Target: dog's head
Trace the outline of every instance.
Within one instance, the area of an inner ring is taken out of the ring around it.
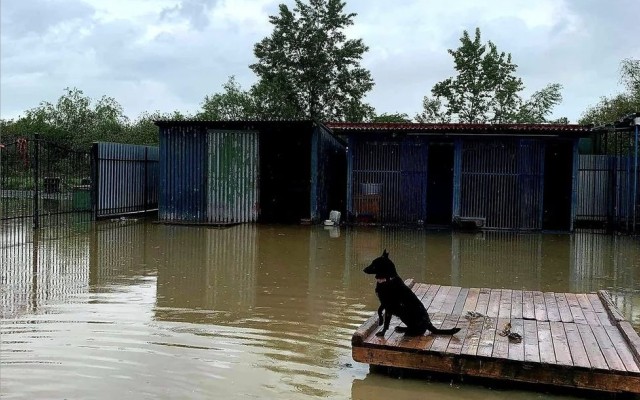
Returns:
[[[364,272],[368,274],[375,274],[375,278],[389,278],[397,276],[396,268],[394,264],[389,258],[389,254],[385,249],[380,257],[373,260],[371,264],[364,269]]]

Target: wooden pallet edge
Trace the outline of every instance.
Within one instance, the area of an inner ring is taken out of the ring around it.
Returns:
[[[618,322],[617,327],[624,339],[627,343],[632,353],[637,364],[640,366],[640,337],[631,324],[627,320]]]
[[[609,392],[640,394],[640,375],[624,373],[617,371],[594,370],[587,368],[522,362],[503,359],[495,359],[473,356],[463,357],[437,352],[413,352],[409,354],[391,349],[368,347],[353,347],[353,357],[355,361],[372,365],[443,373],[501,380],[505,381],[547,384],[551,385]]]
[[[613,325],[617,325],[618,322],[626,320],[625,319],[622,313],[617,307],[613,301],[610,294],[607,290],[598,290],[597,294],[601,301]]]

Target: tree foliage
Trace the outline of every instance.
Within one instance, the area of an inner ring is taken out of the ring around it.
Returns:
[[[254,53],[258,61],[250,66],[260,81],[251,89],[260,113],[275,117],[359,121],[369,118],[373,115],[372,107],[363,102],[363,98],[374,85],[370,72],[360,65],[363,54],[368,50],[361,39],[347,39],[344,30],[351,25],[356,14],[344,12],[345,3],[340,0],[310,0],[306,3],[296,0],[293,10],[283,4],[279,5],[279,15],[270,16],[273,32],[254,46]]]
[[[24,115],[14,120],[1,120],[2,138],[2,143],[11,143],[22,137],[32,138],[35,133],[39,133],[42,138],[54,141],[61,145],[78,150],[88,150],[91,144],[96,141],[107,141],[137,144],[156,144],[158,140],[158,131],[153,121],[160,119],[182,119],[186,117],[179,112],[167,113],[156,112],[152,113],[144,112],[133,122],[124,115],[122,106],[113,98],[104,96],[95,102],[80,90],[76,88],[66,88],[63,95],[54,103],[48,102],[42,102],[37,107],[27,110]]]
[[[405,113],[401,113],[397,112],[395,113],[384,113],[376,115],[371,118],[371,122],[382,123],[407,123],[411,122],[411,118]]]
[[[256,101],[253,94],[249,91],[244,91],[238,82],[236,81],[234,76],[230,76],[227,82],[223,86],[223,92],[206,96],[202,104],[202,109],[196,116],[196,118],[214,120],[239,120],[256,118],[258,114]]]
[[[588,108],[582,115],[579,122],[585,124],[603,125],[616,121],[622,117],[629,114],[640,111],[640,59],[626,59],[621,62],[620,73],[620,81],[624,88],[623,92],[610,97],[602,97],[597,104]]]
[[[78,149],[87,149],[92,141],[103,140],[119,140],[129,119],[124,115],[121,105],[113,98],[104,96],[95,103],[79,89],[73,88],[66,88],[63,95],[55,103],[43,102],[33,109],[27,110],[24,116],[15,121],[6,121],[6,128],[3,132],[3,140],[15,138],[22,135],[29,136],[39,132],[46,139],[55,140],[64,145]]]
[[[539,123],[548,122],[547,117],[562,99],[561,92],[562,86],[558,84],[550,84],[542,90],[536,92],[527,100],[522,100],[521,93],[525,88],[521,79],[515,75],[517,66],[512,60],[510,53],[500,52],[492,41],[482,44],[480,29],[476,28],[473,40],[465,30],[460,40],[460,48],[447,50],[454,60],[454,65],[457,75],[437,83],[431,90],[432,97],[425,96],[423,102],[423,111],[415,117],[420,122],[504,123],[521,122]]]

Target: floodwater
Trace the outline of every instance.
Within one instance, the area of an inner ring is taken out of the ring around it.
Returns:
[[[386,247],[403,277],[436,284],[550,291],[585,292],[608,288],[626,316],[640,329],[640,238],[582,233],[558,235],[500,233],[469,234],[405,229],[243,225],[222,229],[162,225],[139,221],[118,221],[89,225],[74,234],[43,229],[38,236],[17,244],[6,230],[0,241],[1,304],[0,393],[3,398],[175,399],[304,398],[397,400],[418,398],[519,399],[564,397],[517,388],[498,388],[465,382],[407,378],[399,379],[369,372],[369,366],[352,361],[350,341],[353,331],[378,308],[372,279],[360,271]]]

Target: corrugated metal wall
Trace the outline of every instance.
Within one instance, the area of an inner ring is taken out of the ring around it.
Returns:
[[[93,154],[95,159],[94,163],[95,167],[94,176],[96,182],[94,203],[96,203],[95,216],[99,218],[150,211],[157,209],[158,167],[158,160],[159,156],[158,147],[126,144],[100,142],[94,144]]]
[[[249,131],[236,131],[208,130],[207,218],[208,222],[224,223],[245,222],[257,222],[259,205],[259,148],[258,133]]]
[[[158,217],[160,221],[205,222],[207,218],[207,189],[206,184],[208,143],[205,129],[199,126],[166,126],[160,128],[160,156],[159,171],[160,181]]]
[[[462,155],[460,185],[460,217],[485,218],[485,228],[510,229],[542,229],[544,145],[541,141],[518,139],[496,139],[491,141],[469,140],[462,144]]]

